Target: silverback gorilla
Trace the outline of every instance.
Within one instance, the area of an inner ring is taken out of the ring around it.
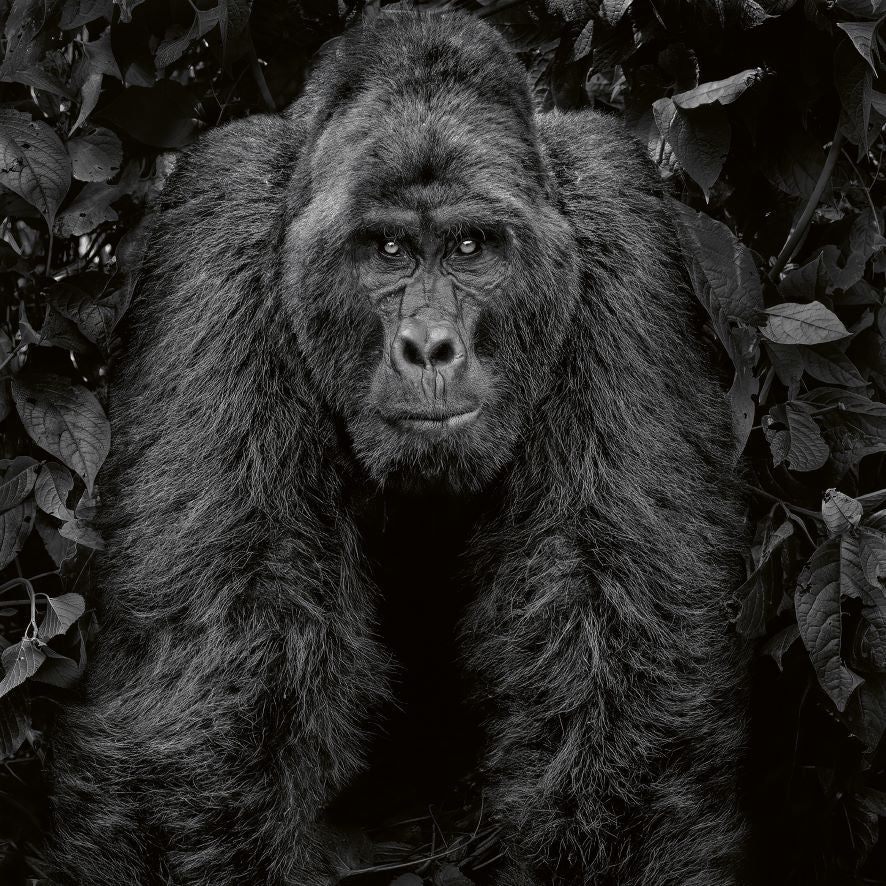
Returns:
[[[731,468],[728,410],[692,325],[696,323],[651,166],[611,119],[592,113],[534,115],[523,69],[494,30],[465,17],[384,16],[346,34],[320,63],[301,99],[282,115],[252,117],[211,133],[182,158],[166,189],[131,311],[128,364],[111,393],[118,443],[104,480],[110,550],[100,575],[102,633],[82,695],[60,721],[52,768],[56,836],[50,854],[56,882],[92,886],[280,884],[326,886],[342,875],[338,838],[364,808],[379,818],[398,784],[428,798],[473,766],[487,818],[500,826],[505,855],[488,881],[504,886],[579,884],[718,886],[743,883],[746,830],[737,796],[744,731],[744,653],[728,634],[722,603],[736,571],[742,504]]]

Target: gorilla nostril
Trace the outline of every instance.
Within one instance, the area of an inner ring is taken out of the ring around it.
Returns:
[[[429,361],[432,366],[445,366],[450,364],[456,360],[456,352],[454,343],[447,339],[436,343],[430,346],[428,356]]]
[[[424,356],[418,345],[410,339],[405,337],[401,337],[400,344],[400,348],[402,356],[407,363],[419,366],[425,366],[425,361]]]

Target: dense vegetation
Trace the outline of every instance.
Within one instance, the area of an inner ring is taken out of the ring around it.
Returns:
[[[539,109],[593,107],[621,116],[669,180],[674,225],[722,364],[752,504],[753,543],[747,554],[747,578],[723,613],[724,627],[759,640],[754,710],[757,798],[773,882],[886,884],[886,839],[878,840],[878,822],[886,813],[886,264],[883,208],[886,203],[886,0],[450,0],[425,7],[464,9],[501,27],[525,60]],[[89,641],[101,628],[90,608],[91,557],[104,543],[92,523],[102,493],[95,479],[113,441],[103,407],[114,362],[125,358],[114,332],[128,301],[127,273],[138,263],[142,211],[161,186],[173,152],[230,118],[280,108],[297,95],[315,52],[360,17],[380,14],[380,2],[303,0],[0,0],[0,422],[0,648],[0,880],[6,884],[38,880],[45,802],[40,773],[42,735],[86,664]],[[450,841],[451,853],[427,839],[416,874],[395,867],[398,886],[470,883],[470,873],[494,856],[494,831]]]

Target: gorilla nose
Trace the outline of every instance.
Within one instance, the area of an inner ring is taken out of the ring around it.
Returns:
[[[396,370],[401,373],[413,371],[417,368],[425,369],[446,370],[465,360],[465,351],[464,344],[456,329],[450,322],[442,320],[428,322],[412,317],[402,321],[393,343],[392,352],[392,361]]]

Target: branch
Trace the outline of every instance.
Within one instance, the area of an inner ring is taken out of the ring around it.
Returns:
[[[828,154],[825,163],[814,188],[796,226],[789,236],[768,275],[771,282],[777,282],[781,273],[795,251],[806,232],[823,193],[834,169],[842,147],[844,137],[839,122]]]

